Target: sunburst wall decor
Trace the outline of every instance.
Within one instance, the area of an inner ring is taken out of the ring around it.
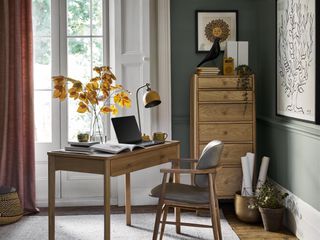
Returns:
[[[226,41],[237,41],[237,11],[196,11],[197,29],[197,44],[196,48],[197,52],[204,52],[209,51],[216,37],[222,38],[220,43],[222,52],[224,50],[226,45]]]

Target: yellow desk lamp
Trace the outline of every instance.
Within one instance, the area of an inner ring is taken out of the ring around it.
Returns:
[[[138,92],[142,89],[146,87],[147,88],[147,92],[145,93],[143,97],[144,107],[147,108],[151,108],[156,106],[160,104],[161,102],[159,94],[155,91],[153,91],[150,87],[150,83],[146,83],[146,84],[138,88],[136,92],[136,100],[138,116],[139,128],[141,134],[141,126],[140,113],[138,97]]]

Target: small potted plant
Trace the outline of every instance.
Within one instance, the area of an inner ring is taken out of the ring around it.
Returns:
[[[280,229],[282,224],[282,220],[285,208],[283,204],[284,200],[288,195],[287,193],[283,193],[279,190],[270,182],[266,181],[258,190],[256,193],[256,198],[253,199],[254,201],[250,203],[249,208],[254,209],[258,208],[261,215],[265,231],[276,231]]]

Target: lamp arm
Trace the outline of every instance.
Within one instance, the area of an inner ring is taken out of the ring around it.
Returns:
[[[150,90],[150,83],[146,83],[146,84],[140,87],[136,90],[136,101],[138,116],[139,129],[141,134],[142,134],[141,131],[141,124],[140,115],[139,102],[138,97],[138,93],[142,88],[147,87],[148,90]]]

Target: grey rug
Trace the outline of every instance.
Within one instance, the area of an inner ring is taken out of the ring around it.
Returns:
[[[56,216],[56,240],[103,240],[103,215],[74,215],[70,216]],[[120,239],[139,240],[145,240],[152,239],[152,237],[155,214],[132,214],[132,227],[126,226],[124,214],[115,214],[111,216],[111,239],[120,240]],[[48,217],[44,216],[33,216],[29,217],[25,217],[17,223],[0,227],[0,240],[44,240],[48,239]],[[167,224],[165,230],[164,240],[179,240],[204,239],[209,240],[213,239],[212,229],[205,228],[185,227],[181,228],[183,235],[175,234],[175,226]],[[221,211],[221,223],[223,240],[234,240],[239,239],[226,220]],[[192,222],[204,224],[211,224],[210,217],[199,217],[192,213],[182,213],[182,221]],[[168,220],[173,220],[173,214],[168,214]]]

